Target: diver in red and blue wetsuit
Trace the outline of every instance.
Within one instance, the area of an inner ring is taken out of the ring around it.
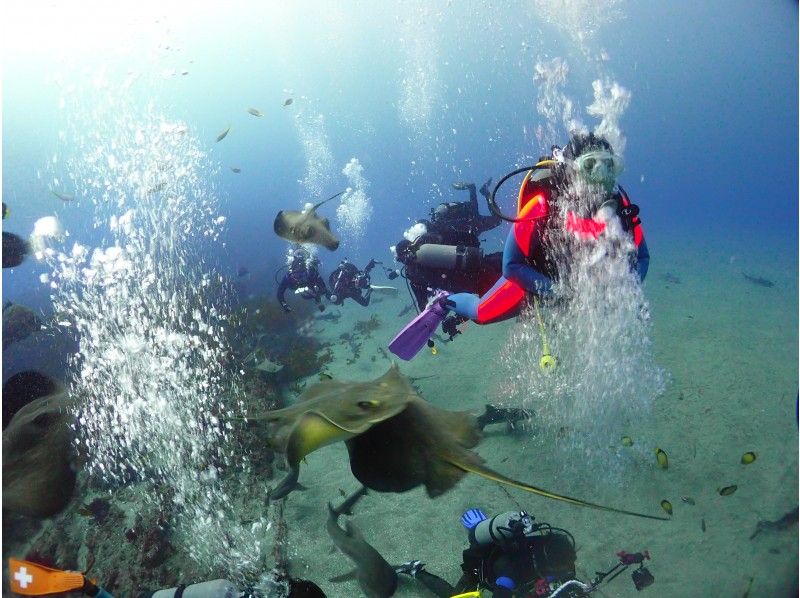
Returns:
[[[472,320],[479,324],[487,324],[511,318],[520,313],[529,295],[545,297],[551,293],[553,283],[570,265],[570,252],[574,242],[584,243],[617,236],[632,235],[635,252],[631,257],[632,266],[641,280],[645,279],[649,263],[649,254],[638,216],[638,207],[632,204],[624,190],[615,183],[623,167],[621,158],[615,155],[607,140],[593,134],[575,134],[562,152],[555,148],[553,158],[540,161],[536,166],[515,171],[502,179],[500,185],[512,175],[528,171],[519,192],[517,218],[502,217],[514,223],[504,247],[502,275],[487,293],[480,296],[468,293],[449,294],[443,291],[435,295],[426,311],[405,328],[390,344],[390,350],[403,359],[411,359],[430,338],[439,322],[444,321],[445,328],[452,330],[458,321]],[[492,195],[490,206],[496,215],[500,215]],[[449,310],[456,314],[445,319]]]
[[[561,153],[561,161],[540,161],[543,166],[528,173],[520,189],[517,218],[508,236],[503,253],[503,275],[483,297],[463,293],[448,296],[444,303],[457,314],[483,325],[517,316],[529,293],[547,297],[565,261],[560,259],[552,246],[561,245],[560,240],[570,237],[582,241],[596,240],[614,225],[621,226],[624,231],[632,235],[636,251],[633,262],[640,280],[644,280],[649,266],[649,254],[638,215],[638,208],[632,204],[624,190],[616,185],[616,178],[622,169],[622,163],[606,140],[593,134],[574,136]],[[575,181],[586,183],[593,188],[597,210],[587,217],[581,215],[578,210],[565,209],[563,219],[553,204],[573,192]]]

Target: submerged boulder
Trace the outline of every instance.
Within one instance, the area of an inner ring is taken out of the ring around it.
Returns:
[[[2,393],[2,429],[6,428],[15,414],[23,407],[34,400],[39,398],[61,393],[63,390],[58,383],[48,376],[36,371],[23,371],[12,376],[3,384]]]
[[[12,344],[23,340],[35,332],[41,329],[42,323],[31,309],[15,304],[6,304],[3,309],[2,314],[2,338],[3,351]]]

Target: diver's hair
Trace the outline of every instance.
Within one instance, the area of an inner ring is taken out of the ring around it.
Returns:
[[[582,133],[575,133],[572,137],[567,145],[563,148],[563,158],[572,160],[588,151],[595,150],[605,150],[613,153],[613,148],[609,142],[603,137],[590,133],[586,134]]]

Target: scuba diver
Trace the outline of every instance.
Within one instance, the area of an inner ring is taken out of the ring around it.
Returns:
[[[443,289],[454,293],[461,292],[482,294],[489,290],[502,272],[502,256],[500,252],[484,255],[480,247],[479,235],[498,226],[503,220],[495,215],[484,216],[479,214],[475,184],[458,182],[453,184],[454,189],[470,191],[470,201],[444,203],[431,210],[430,220],[420,220],[414,225],[423,227],[424,232],[412,241],[406,238],[397,243],[394,249],[396,260],[404,265],[400,273],[406,280],[417,310],[423,311],[434,289]],[[455,327],[457,319],[453,318],[445,328],[451,337],[458,333]],[[480,189],[481,194],[489,198],[490,178]]]
[[[276,279],[279,271],[284,268],[288,268],[279,284],[277,292],[277,298],[282,308],[287,312],[292,311],[285,299],[286,289],[292,289],[304,299],[315,301],[319,310],[324,311],[325,307],[321,302],[321,298],[330,296],[327,288],[319,270],[320,262],[301,246],[297,245],[290,249],[287,261],[287,265],[276,271]]]
[[[632,268],[643,282],[649,266],[649,254],[638,215],[639,209],[615,181],[623,169],[622,160],[604,138],[591,134],[574,134],[563,150],[553,146],[553,157],[540,160],[535,166],[518,169],[502,177],[488,201],[494,215],[513,223],[505,244],[502,260],[502,274],[484,295],[465,293],[452,294],[449,290],[440,288],[423,312],[390,342],[390,350],[403,359],[411,359],[426,344],[440,322],[444,321],[450,311],[479,324],[487,324],[512,318],[520,314],[529,297],[551,297],[553,282],[569,267],[576,244],[589,244],[604,238],[610,247],[626,248],[624,240],[631,239],[634,251],[629,257]],[[511,219],[500,212],[495,199],[496,192],[506,180],[523,172],[527,172],[519,191],[517,216]]]
[[[396,571],[414,577],[435,595],[444,598],[480,597],[482,589],[489,590],[495,598],[526,597],[530,596],[576,598],[588,596],[604,581],[610,581],[631,566],[638,565],[631,575],[637,591],[654,583],[654,577],[644,565],[644,561],[651,559],[648,552],[635,553],[617,552],[619,562],[606,572],[598,572],[591,584],[577,580],[575,571],[576,551],[574,538],[567,530],[535,521],[534,517],[523,511],[511,511],[489,518],[479,509],[469,509],[460,518],[468,534],[469,547],[462,553],[462,575],[455,587],[425,569],[425,564],[416,559],[396,567]]]
[[[369,306],[372,289],[370,285],[370,272],[378,263],[372,258],[363,271],[357,270],[359,269],[345,258],[329,276],[330,293],[329,298],[334,305],[342,305],[345,299],[349,298],[364,306]]]
[[[454,190],[468,190],[471,198],[465,202],[453,202],[441,203],[436,208],[431,209],[430,220],[423,222],[429,232],[439,234],[445,237],[451,234],[459,235],[465,232],[471,233],[476,237],[485,232],[495,228],[501,224],[502,219],[495,214],[485,215],[480,215],[475,183],[456,182],[452,184]],[[480,192],[488,201],[490,194],[491,177],[481,187]]]

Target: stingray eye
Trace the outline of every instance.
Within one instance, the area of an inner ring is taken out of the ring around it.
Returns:
[[[359,401],[357,404],[358,407],[363,410],[371,410],[377,408],[380,404],[380,402],[376,400],[370,400],[366,401]]]

